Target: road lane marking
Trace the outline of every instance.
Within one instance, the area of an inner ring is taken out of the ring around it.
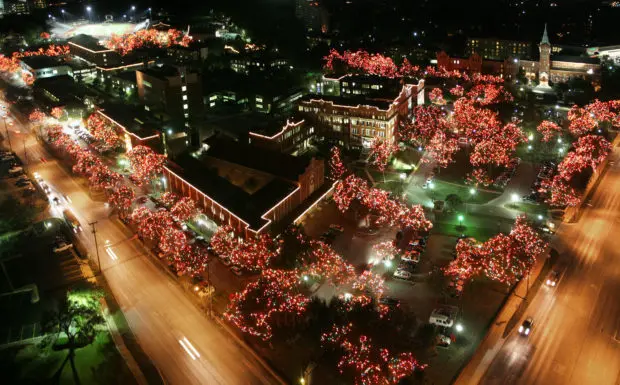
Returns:
[[[180,340],[178,340],[180,344],[189,356],[194,360],[196,360],[196,356],[191,352],[185,344],[184,340],[182,339]]]
[[[195,355],[196,356],[199,358],[200,358],[200,354],[199,353],[194,347],[189,340],[185,337],[183,337],[184,342],[186,343]]]
[[[115,252],[111,249],[111,245],[109,240],[106,240],[105,243],[105,248],[106,252],[111,258],[111,259],[115,261],[118,260],[118,257]]]

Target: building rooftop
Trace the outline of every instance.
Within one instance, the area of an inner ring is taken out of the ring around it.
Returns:
[[[228,138],[214,136],[203,141],[209,148],[203,153],[205,156],[214,158],[256,170],[291,181],[297,181],[300,175],[304,173],[309,165],[309,159],[302,157],[298,157],[238,142]]]
[[[272,136],[277,134],[282,131],[285,126],[290,125],[294,125],[298,123],[304,119],[295,115],[286,118],[282,117],[275,117],[266,115],[264,120],[260,121],[253,122],[253,126],[250,128],[250,132],[266,136]]]
[[[594,64],[600,64],[600,60],[597,58],[586,57],[580,56],[574,56],[556,55],[552,55],[551,58],[552,61],[561,62],[571,62],[575,63]]]
[[[50,105],[55,106],[62,105],[66,106],[76,102],[81,103],[85,97],[96,97],[98,95],[83,85],[75,82],[73,78],[67,75],[66,75],[35,80],[34,87],[35,94],[41,91],[46,100],[51,102]]]
[[[352,107],[356,107],[365,105],[369,106],[373,106],[386,111],[388,110],[393,101],[394,100],[373,97],[369,97],[362,95],[347,97],[324,95],[310,94],[301,98],[299,102],[310,102],[311,100],[331,102],[335,105],[347,106]],[[397,95],[393,97],[395,99]]]
[[[138,107],[120,103],[105,102],[98,105],[99,112],[113,120],[129,132],[134,134],[142,139],[158,134],[160,130],[160,126],[154,122],[156,120],[142,107]]]
[[[57,57],[47,56],[39,55],[41,56],[30,56],[19,59],[29,67],[35,70],[40,69],[47,68],[56,67],[67,64],[61,59]]]
[[[98,39],[92,36],[83,34],[79,34],[69,39],[69,44],[80,46],[83,48],[94,51],[110,51],[109,49],[100,44]]]
[[[166,80],[166,78],[170,77],[179,76],[179,69],[176,67],[168,65],[163,65],[161,66],[156,66],[138,70],[149,76],[157,78],[162,80]]]
[[[114,76],[125,81],[136,83],[136,72],[135,70],[133,71],[125,71],[117,73]]]
[[[206,195],[247,223],[252,229],[257,230],[268,222],[261,217],[274,206],[297,188],[295,184],[278,178],[274,178],[252,194],[244,189],[233,184],[227,179],[219,176],[216,171],[209,168],[203,161],[188,154],[184,154],[176,158],[174,162],[178,167],[171,166],[170,169]]]

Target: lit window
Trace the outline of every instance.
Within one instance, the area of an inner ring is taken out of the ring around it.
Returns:
[[[186,86],[182,86],[182,91],[187,91],[187,87]]]
[[[212,101],[210,104],[210,107],[214,107],[215,105],[214,101],[213,103]]]
[[[187,114],[186,112],[184,115],[185,118],[188,118],[189,116],[188,112]]]
[[[188,109],[188,104],[184,104],[183,107],[183,109]]]
[[[185,100],[183,101],[187,100],[187,95],[183,95],[182,98],[182,100]]]

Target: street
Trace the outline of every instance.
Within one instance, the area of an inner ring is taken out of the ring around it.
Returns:
[[[620,227],[618,222],[620,203],[620,169],[612,165],[593,194],[590,207],[586,207],[580,220],[574,224],[563,224],[553,243],[561,256],[555,267],[560,270],[562,275],[557,286],[553,288],[543,285],[523,316],[503,345],[486,371],[481,384],[575,384],[620,385],[620,269],[620,251],[615,241]],[[535,323],[529,338],[518,335],[517,330],[523,319],[532,316]],[[617,160],[619,153],[617,147],[609,158]]]
[[[144,248],[129,230],[116,221],[109,218],[110,213],[103,203],[90,200],[88,193],[47,152],[43,146],[30,134],[22,147],[25,129],[16,123],[15,127],[8,127],[13,148],[21,159],[25,160],[23,147],[27,150],[28,172],[38,172],[43,180],[51,187],[52,195],[63,194],[70,197],[71,203],[65,203],[76,215],[84,231],[78,234],[88,250],[91,257],[96,260],[96,252],[94,240],[89,223],[96,221],[97,238],[102,270],[112,290],[141,346],[159,370],[168,384],[272,384],[280,382],[249,351],[238,344],[213,321],[208,320],[186,297],[181,288],[168,276],[149,261]],[[50,206],[52,215],[61,217],[63,207],[57,208]]]

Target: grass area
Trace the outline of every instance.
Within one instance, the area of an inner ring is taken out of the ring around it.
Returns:
[[[558,162],[562,160],[570,144],[566,141],[562,144],[554,143],[546,144],[539,141],[533,144],[531,148],[530,148],[528,143],[518,146],[516,154],[524,161],[536,164],[542,163],[546,161],[551,161]],[[558,151],[561,147],[564,151],[561,155]]]
[[[433,189],[427,189],[426,193],[431,199],[438,200],[445,200],[448,195],[455,194],[460,198],[463,203],[474,204],[482,204],[500,196],[499,192],[493,192],[477,190],[474,194],[470,194],[471,186],[442,181],[443,180],[437,179],[433,182]]]
[[[52,381],[54,375],[60,367],[67,356],[68,351],[55,351],[50,348],[42,348],[36,345],[28,345],[2,350],[0,354],[0,368],[4,380],[11,384],[44,383],[75,384],[69,361],[65,364],[57,382]],[[81,384],[136,384],[135,380],[113,343],[108,333],[100,333],[93,344],[77,350],[75,358],[76,369]]]
[[[538,205],[529,203],[521,202],[516,203],[510,203],[505,205],[506,208],[520,211],[529,216],[534,216],[539,214],[545,216],[546,216],[548,209],[547,205]]]
[[[442,214],[438,216],[434,222],[433,233],[435,233],[452,236],[458,236],[462,234],[475,238],[480,241],[485,241],[502,231],[507,231],[513,223],[511,221],[503,220],[496,217],[484,216],[462,213],[456,213],[452,214]],[[462,216],[463,220],[459,221],[459,216]]]

